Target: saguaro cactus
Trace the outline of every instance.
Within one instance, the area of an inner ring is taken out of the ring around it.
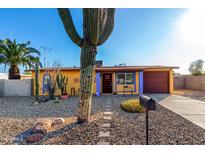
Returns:
[[[81,48],[80,65],[80,100],[79,104],[78,123],[80,123],[87,122],[90,114],[91,105],[92,97],[92,88],[93,74],[95,62],[97,51],[97,46],[102,45],[108,38],[111,34],[113,30],[114,26],[114,19],[115,9],[111,8],[97,8],[83,9],[83,38],[81,38],[79,34],[78,34],[74,25],[72,19],[69,9],[61,8],[63,9],[58,9],[58,12],[61,19],[63,23],[65,29],[68,35],[74,43],[80,47]]]
[[[36,62],[35,65],[35,101],[39,101],[39,81],[38,83],[39,79],[39,62]]]
[[[68,77],[62,75],[62,73],[60,73],[57,75],[57,79],[55,80],[57,80],[57,84],[58,88],[62,89],[61,90],[61,95],[67,95],[66,87],[68,82]]]

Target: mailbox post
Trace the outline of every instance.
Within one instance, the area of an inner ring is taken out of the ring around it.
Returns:
[[[148,145],[149,137],[149,127],[148,118],[149,114],[148,116],[148,111],[152,110],[156,110],[156,101],[154,99],[144,95],[140,96],[140,104],[145,108],[146,120],[146,145]]]

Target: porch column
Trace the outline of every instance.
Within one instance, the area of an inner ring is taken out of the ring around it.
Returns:
[[[101,91],[100,85],[101,81],[100,77],[100,73],[98,71],[96,74],[96,96],[100,96],[100,89]]]
[[[143,71],[139,71],[139,94],[140,96],[143,95]]]
[[[134,92],[136,92],[136,72],[134,72]]]

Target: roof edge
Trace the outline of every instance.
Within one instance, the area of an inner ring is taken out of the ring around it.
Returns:
[[[140,70],[155,69],[179,69],[179,67],[177,66],[170,66],[156,65],[153,65],[149,66],[109,66],[95,67],[95,70],[104,70],[102,69],[108,70],[112,69],[112,70],[116,69],[117,70],[121,69],[126,70]],[[63,67],[59,69],[62,70],[71,70],[75,71],[76,70],[80,70],[80,67]],[[53,70],[55,69],[53,68],[44,68],[40,69],[40,71]],[[34,71],[34,69],[30,69],[28,70],[24,70],[27,71]]]

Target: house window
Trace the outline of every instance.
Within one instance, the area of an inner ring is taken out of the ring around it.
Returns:
[[[122,85],[127,85],[134,84],[134,73],[117,73],[116,76],[117,84]]]

